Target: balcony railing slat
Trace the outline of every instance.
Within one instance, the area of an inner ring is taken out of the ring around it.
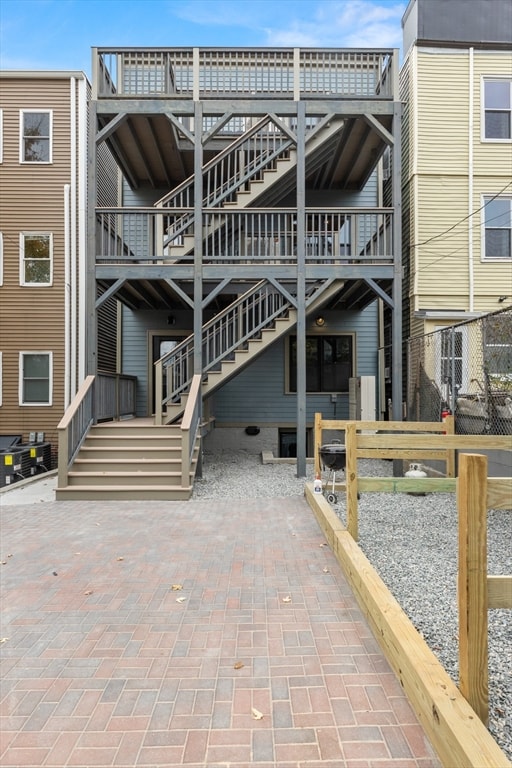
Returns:
[[[139,97],[194,98],[194,93],[203,99],[240,97],[261,98],[294,98],[294,83],[298,80],[301,97],[350,96],[358,98],[393,98],[391,91],[394,78],[390,76],[390,70],[397,66],[394,50],[300,49],[297,58],[294,49],[195,49],[199,56],[194,64],[194,49],[95,48],[95,54],[98,59],[98,98],[127,97]]]
[[[375,208],[306,209],[305,237],[302,243],[297,240],[296,209],[236,209],[204,208],[202,216],[203,246],[202,263],[227,263],[240,264],[269,263],[296,264],[298,255],[303,254],[306,262],[314,264],[349,263],[376,264],[392,264],[394,260],[393,237],[393,209]],[[97,208],[97,247],[96,260],[98,264],[137,264],[168,263],[177,264],[193,256],[194,215],[192,209],[144,208]]]

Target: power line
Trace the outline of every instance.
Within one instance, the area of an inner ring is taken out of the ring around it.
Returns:
[[[481,211],[494,200],[501,195],[510,187],[512,187],[512,180],[507,185],[493,196],[489,197],[481,207],[473,211],[445,230],[421,242],[411,245],[410,248],[416,248],[425,245],[446,235],[461,224],[474,216]]]

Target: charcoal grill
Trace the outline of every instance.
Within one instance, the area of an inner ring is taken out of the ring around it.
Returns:
[[[325,468],[329,469],[329,476],[328,483],[332,473],[332,490],[326,492],[326,497],[328,502],[333,504],[337,503],[337,496],[335,492],[336,472],[342,470],[344,471],[346,466],[346,449],[340,440],[333,439],[331,443],[325,444],[321,446],[319,451],[322,462]]]

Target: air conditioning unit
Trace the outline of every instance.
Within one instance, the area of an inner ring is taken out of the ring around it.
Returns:
[[[376,395],[375,376],[358,376],[349,379],[349,420],[376,421]]]

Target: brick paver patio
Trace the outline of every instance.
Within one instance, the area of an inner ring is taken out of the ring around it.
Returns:
[[[0,763],[5,768],[12,766],[88,766],[223,768],[436,768],[440,765],[355,602],[351,592],[304,499],[290,498],[179,502],[66,502],[19,506],[1,505],[1,653],[2,657]]]

